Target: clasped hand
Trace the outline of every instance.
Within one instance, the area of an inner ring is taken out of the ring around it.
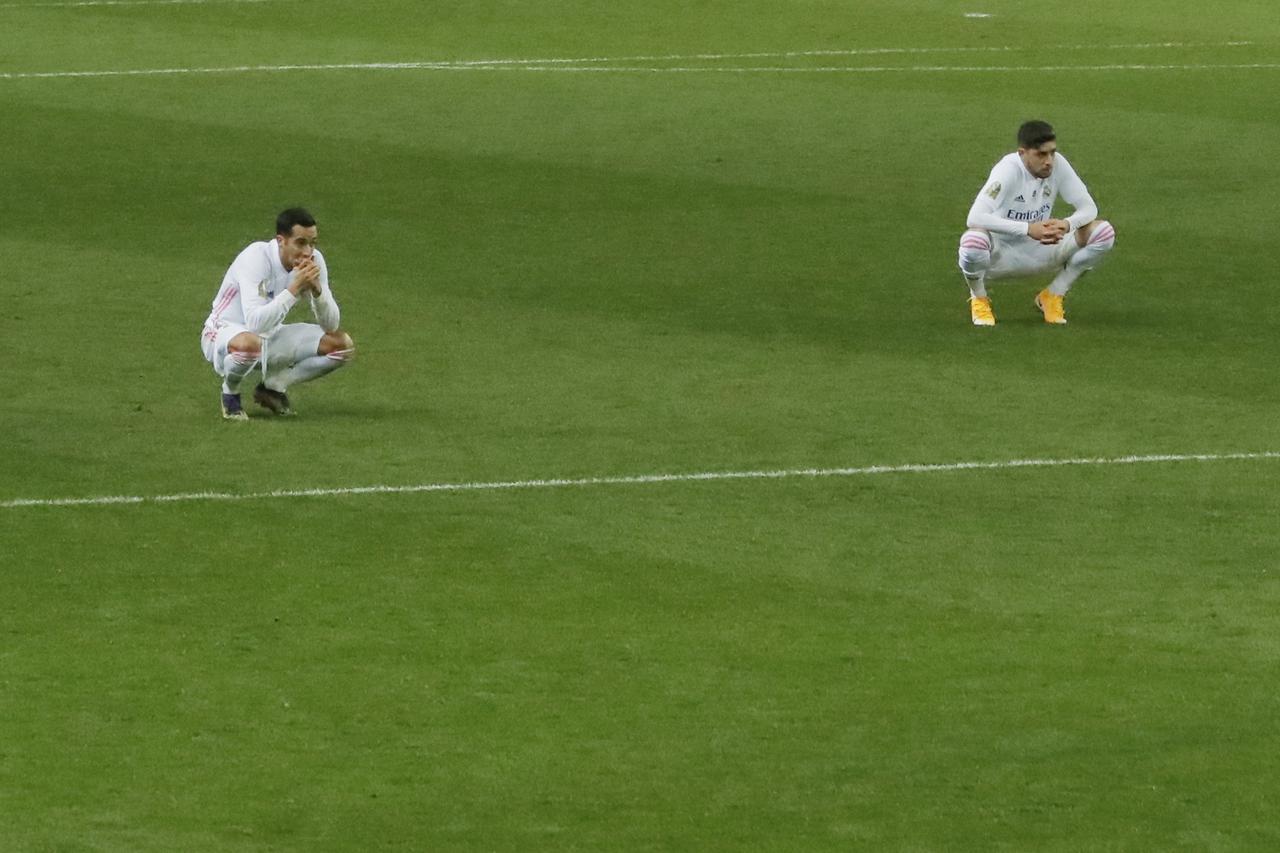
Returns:
[[[1058,243],[1071,230],[1067,220],[1049,219],[1043,221],[1030,223],[1028,230],[1028,237],[1042,244],[1051,245]]]
[[[315,296],[319,296],[321,291],[319,282],[320,270],[314,258],[306,258],[297,264],[293,270],[294,278],[288,289],[296,296],[301,296],[304,290]]]

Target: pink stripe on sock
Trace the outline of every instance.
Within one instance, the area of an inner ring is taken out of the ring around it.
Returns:
[[[989,250],[989,244],[977,241],[963,241],[960,247],[967,248]]]
[[[1108,227],[1108,228],[1101,229],[1093,235],[1089,241],[1089,245],[1114,239],[1115,233],[1113,229]]]

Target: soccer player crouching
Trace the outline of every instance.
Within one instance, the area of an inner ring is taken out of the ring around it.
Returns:
[[[232,420],[248,420],[240,401],[240,383],[255,367],[262,365],[263,380],[254,390],[254,401],[276,415],[293,415],[286,391],[293,384],[318,378],[348,363],[354,355],[354,341],[339,327],[340,311],[330,289],[326,261],[316,246],[317,232],[315,219],[305,209],[293,208],[278,214],[275,240],[252,243],[239,254],[226,273],[202,332],[200,348],[222,380],[222,417]],[[283,320],[297,302],[308,301],[317,323],[284,324]]]
[[[1008,154],[993,167],[986,184],[971,207],[959,248],[959,265],[970,290],[971,315],[974,326],[994,326],[996,321],[986,287],[987,280],[1056,273],[1050,284],[1036,295],[1035,302],[1048,324],[1066,324],[1063,299],[1078,277],[1095,267],[1114,246],[1115,232],[1110,222],[1096,219],[1099,210],[1085,185],[1065,157],[1058,153],[1054,129],[1045,121],[1028,121],[1018,129],[1018,151]],[[1075,209],[1066,219],[1051,219],[1053,207],[1059,197]]]

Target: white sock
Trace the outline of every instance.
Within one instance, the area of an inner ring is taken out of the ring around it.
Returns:
[[[1076,252],[1068,261],[1066,265],[1055,277],[1049,285],[1049,291],[1059,296],[1065,296],[1077,279],[1086,272],[1094,268],[1114,246],[1115,238],[1114,229],[1109,222],[1101,220],[1096,222],[1087,244]]]
[[[958,264],[969,288],[972,298],[985,298],[987,294],[985,284],[985,274],[991,263],[991,244],[990,237],[985,231],[970,229],[962,234],[958,252]]]
[[[264,384],[271,390],[285,392],[291,385],[312,380],[329,373],[345,365],[353,352],[347,349],[324,355],[317,355],[305,358],[291,366],[269,376]]]
[[[258,363],[258,359],[256,355],[238,352],[229,352],[224,362],[224,374],[223,393],[237,394],[244,377],[250,373]]]

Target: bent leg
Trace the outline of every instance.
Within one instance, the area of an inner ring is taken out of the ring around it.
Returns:
[[[223,392],[229,394],[237,394],[244,377],[248,375],[259,362],[261,355],[261,339],[255,334],[246,331],[236,334],[228,343],[226,357],[223,361]]]
[[[1076,249],[1049,285],[1049,291],[1059,296],[1064,296],[1079,277],[1097,266],[1113,248],[1115,243],[1115,230],[1108,220],[1095,220],[1077,231],[1075,235]]]
[[[354,352],[354,343],[350,336],[344,331],[340,329],[332,332],[326,332],[321,339],[317,348],[317,353],[321,355],[328,355],[340,352]]]
[[[298,328],[283,335],[273,342],[277,349],[284,349],[279,354],[284,366],[279,369],[273,369],[264,383],[268,389],[283,393],[292,385],[313,380],[329,373],[347,364],[354,356],[354,343],[348,334],[341,330],[326,333],[318,326],[307,324],[298,324]],[[272,362],[276,363],[276,355],[273,351]]]
[[[322,337],[317,348],[317,354],[300,361],[291,368],[286,381],[292,384],[313,380],[344,366],[354,359],[355,347],[353,340],[345,331],[337,330],[327,333]]]
[[[969,229],[962,234],[958,254],[958,264],[973,298],[983,298],[987,296],[985,284],[986,276],[991,267],[992,260],[990,235],[987,231],[979,229]]]

